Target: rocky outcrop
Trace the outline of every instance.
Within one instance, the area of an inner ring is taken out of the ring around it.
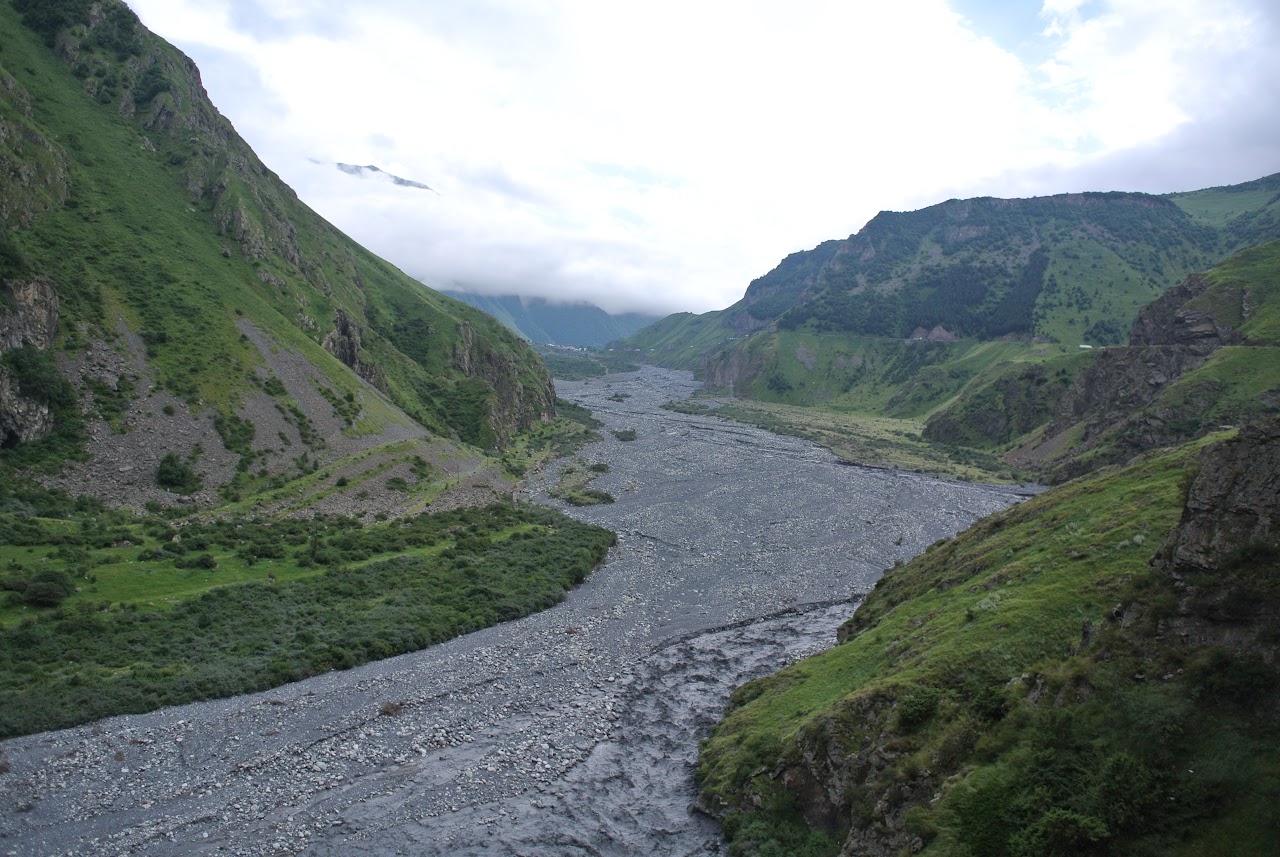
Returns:
[[[0,280],[0,353],[27,345],[46,351],[53,346],[58,317],[58,300],[55,287],[49,279],[38,276],[30,279],[18,281]]]
[[[385,376],[381,369],[362,352],[362,331],[360,325],[347,314],[342,308],[336,309],[334,329],[325,337],[322,343],[325,350],[354,371],[358,376],[385,393],[386,389]]]
[[[19,281],[0,280],[0,354],[25,347],[46,351],[52,347],[56,333],[58,314],[57,294],[52,282],[43,276]],[[7,367],[0,365],[0,446],[9,447],[45,437],[52,431],[54,422],[49,403],[22,390],[20,382]]]
[[[1198,274],[1192,276],[1142,309],[1135,322],[1130,339],[1130,346],[1168,346],[1182,348],[1191,354],[1204,357],[1223,345],[1243,343],[1244,339],[1234,327],[1218,320],[1208,309],[1195,306],[1191,303],[1210,289],[1212,283],[1206,276]]]
[[[737,395],[742,395],[745,391],[742,386],[758,377],[765,363],[763,356],[757,351],[739,347],[726,350],[707,361],[705,372],[705,381],[708,387],[730,388]]]
[[[1154,561],[1169,574],[1182,575],[1215,571],[1240,558],[1242,551],[1280,550],[1280,418],[1264,424],[1242,427],[1236,439],[1213,445],[1199,456],[1197,473],[1189,488],[1181,520]]]
[[[8,448],[45,437],[52,431],[54,422],[50,407],[47,403],[23,395],[15,379],[6,367],[0,365],[0,447]]]
[[[539,383],[533,384],[522,378],[520,362],[512,351],[495,348],[488,340],[477,337],[470,323],[464,321],[457,325],[458,338],[453,351],[452,362],[465,376],[483,381],[494,392],[490,399],[490,422],[500,446],[504,446],[513,434],[547,421],[555,417],[555,386],[543,367]]]
[[[1221,357],[1219,350],[1228,347],[1258,348],[1259,367],[1270,366],[1275,343],[1249,325],[1261,308],[1275,305],[1275,290],[1266,273],[1280,261],[1280,245],[1274,242],[1238,255],[1208,274],[1195,274],[1144,308],[1137,317],[1128,346],[1101,350],[1093,364],[1078,374],[1058,400],[1047,428],[1035,440],[1005,457],[1010,464],[1040,468],[1044,481],[1055,482],[1081,475],[1101,465],[1118,463],[1155,448],[1177,444],[1229,424],[1262,418],[1280,410],[1280,391],[1252,382],[1263,389],[1243,401],[1232,373],[1221,370],[1190,374]],[[1235,356],[1236,367],[1247,362]]]
[[[1160,620],[1159,636],[1198,654],[1233,693],[1234,703],[1280,714],[1280,541],[1280,421],[1242,428],[1236,438],[1213,445],[1199,455],[1197,472],[1190,485],[1180,521],[1151,562],[1155,568],[1171,578],[1177,601],[1175,611]]]

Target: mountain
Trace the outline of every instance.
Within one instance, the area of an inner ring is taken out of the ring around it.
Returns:
[[[443,293],[488,313],[519,335],[532,343],[591,348],[599,348],[614,340],[626,337],[657,321],[659,317],[635,313],[611,314],[588,302],[555,303],[542,298],[511,295],[489,296],[447,290]]]
[[[1131,193],[1079,193],[1038,198],[953,200],[910,213],[881,212],[855,235],[786,257],[774,270],[750,283],[741,301],[717,313],[672,316],[618,344],[650,362],[704,371],[710,385],[730,387],[739,396],[797,404],[860,408],[871,398],[886,413],[915,416],[937,406],[992,361],[971,352],[976,344],[1014,341],[1066,349],[1122,343],[1140,308],[1194,271],[1205,269],[1238,250],[1280,237],[1280,178],[1279,174],[1243,185],[1165,196]],[[902,386],[905,363],[935,393],[892,405],[880,394],[886,381]],[[988,349],[994,359],[1010,349]],[[880,372],[895,363],[888,378]]]
[[[343,173],[361,178],[368,178],[385,181],[397,186],[433,191],[431,187],[423,183],[398,176],[388,173],[373,165],[367,165],[361,166],[342,163],[338,163],[334,165]]]
[[[430,290],[359,246],[314,213],[260,160],[208,100],[193,62],[146,30],[119,0],[15,0],[0,5],[0,196],[2,301],[0,305],[0,464],[38,474],[46,483],[132,505],[174,502],[177,495],[156,484],[157,467],[166,454],[190,463],[204,488],[187,494],[202,503],[245,497],[334,461],[403,442],[396,455],[436,462],[440,473],[491,475],[500,494],[505,475],[478,451],[503,446],[554,415],[554,390],[541,360],[527,345],[485,314]]]
[[[311,211],[266,167],[209,102],[192,61],[148,32],[119,0],[14,0],[0,3],[0,617],[0,738],[257,690],[417,649],[554,605],[604,558],[615,536],[546,508],[508,501],[524,470],[591,436],[581,409],[576,424],[557,416],[551,377],[530,346],[487,315],[427,288],[362,248]]]

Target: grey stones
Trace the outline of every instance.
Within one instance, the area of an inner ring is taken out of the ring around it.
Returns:
[[[589,405],[610,429],[635,428],[636,441],[606,439],[590,448],[591,459],[611,464],[599,483],[617,502],[569,512],[624,534],[606,564],[556,608],[418,652],[254,695],[205,703],[7,742],[0,749],[12,770],[0,777],[0,808],[31,804],[29,812],[0,812],[0,853],[414,855],[709,854],[719,849],[719,830],[709,818],[692,811],[697,741],[714,722],[734,686],[835,643],[835,630],[882,569],[1016,499],[1011,490],[840,466],[825,452],[803,441],[657,408],[695,388],[688,374],[649,371],[583,383],[561,383],[561,395]],[[114,753],[124,750],[131,774],[120,773]],[[404,706],[392,717],[379,710],[388,699]],[[620,404],[607,398],[622,388],[631,395]]]

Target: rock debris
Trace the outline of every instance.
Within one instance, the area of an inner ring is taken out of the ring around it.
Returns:
[[[247,696],[197,704],[14,740],[0,746],[9,771],[0,775],[0,854],[439,855],[701,855],[722,853],[718,825],[692,809],[697,742],[714,723],[734,686],[834,644],[836,630],[883,569],[1017,499],[1015,490],[846,466],[806,441],[659,409],[663,402],[688,395],[696,386],[688,374],[649,369],[560,386],[560,395],[592,408],[605,423],[604,439],[583,453],[611,466],[594,484],[617,497],[614,504],[566,510],[621,534],[607,564],[558,607],[418,652]],[[527,498],[547,503],[546,484],[534,484]],[[635,428],[636,441],[618,441],[608,432]]]

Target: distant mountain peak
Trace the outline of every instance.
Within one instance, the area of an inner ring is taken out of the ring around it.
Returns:
[[[389,173],[374,165],[354,165],[339,162],[334,165],[344,173],[361,178],[373,178],[378,180],[387,181],[397,186],[426,190],[436,193],[436,191],[428,185],[420,182],[408,179]]]

